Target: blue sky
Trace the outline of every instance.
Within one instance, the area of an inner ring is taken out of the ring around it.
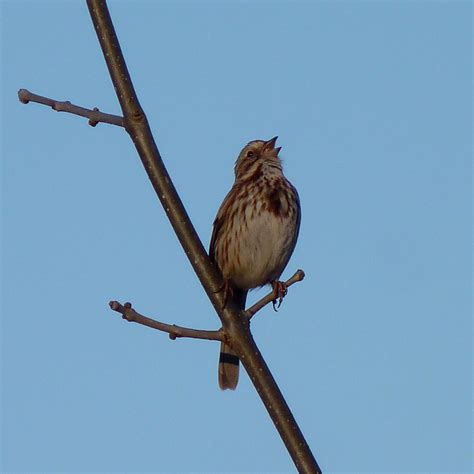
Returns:
[[[300,191],[303,217],[299,242],[284,277],[303,267],[308,278],[291,288],[279,314],[267,307],[252,322],[253,334],[324,472],[471,472],[472,323],[471,310],[472,5],[468,2],[155,2],[111,2],[110,9],[131,74],[166,165],[202,240],[208,246],[213,218],[233,179],[233,163],[241,147],[250,140],[278,135],[287,176]],[[217,389],[218,343],[190,340],[170,341],[166,335],[122,321],[107,305],[110,299],[133,302],[137,310],[164,321],[199,328],[218,328],[218,321],[170,227],[125,131],[102,124],[92,129],[83,118],[57,113],[37,104],[21,105],[15,96],[19,88],[112,113],[120,111],[84,2],[2,2],[2,267],[3,273],[1,334],[2,416],[1,468],[5,472],[292,472],[293,464],[245,373],[235,394]],[[252,293],[250,303],[263,295],[263,290]]]

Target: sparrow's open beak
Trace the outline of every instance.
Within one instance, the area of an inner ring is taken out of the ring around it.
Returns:
[[[267,141],[266,141],[264,145],[265,149],[274,149],[275,147],[276,142],[278,138],[278,136],[276,136],[271,139]]]
[[[272,156],[277,157],[279,152],[281,149],[281,147],[274,148],[278,137],[276,136],[271,139],[265,142],[263,147],[263,151],[268,153],[269,151]]]

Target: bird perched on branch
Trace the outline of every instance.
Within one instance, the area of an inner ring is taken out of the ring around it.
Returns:
[[[251,289],[271,284],[280,303],[286,293],[286,286],[279,279],[293,252],[299,232],[301,213],[299,198],[296,190],[283,174],[282,163],[279,154],[281,147],[275,147],[277,136],[267,141],[255,140],[250,142],[241,150],[235,165],[235,182],[220,207],[214,223],[209,252],[211,260],[218,266],[224,278],[226,295],[230,294],[243,311],[245,308],[247,293]],[[220,389],[235,389],[238,383],[239,369],[239,359],[231,347],[221,342],[218,376]]]

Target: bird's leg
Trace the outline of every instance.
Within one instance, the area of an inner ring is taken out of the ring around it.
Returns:
[[[223,281],[222,285],[216,290],[212,293],[219,293],[223,291],[224,291],[224,301],[222,307],[222,309],[224,309],[227,303],[228,297],[232,297],[233,295],[233,290],[230,284],[229,285],[229,280],[224,278]]]
[[[233,297],[233,289],[231,285],[230,284],[228,279],[226,279],[225,278],[223,287],[224,295],[224,299],[222,307],[223,310],[226,306],[228,299]]]
[[[274,311],[277,311],[280,306],[281,306],[283,299],[286,295],[288,291],[287,289],[287,285],[282,281],[276,281],[278,280],[271,282],[274,293],[275,298],[272,302]],[[277,303],[277,299],[278,301],[278,306]]]

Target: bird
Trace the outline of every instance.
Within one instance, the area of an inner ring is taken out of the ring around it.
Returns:
[[[293,253],[298,237],[301,218],[301,207],[297,190],[283,174],[282,162],[279,156],[281,147],[275,147],[278,136],[267,140],[253,140],[243,147],[235,163],[235,180],[232,187],[222,202],[214,221],[209,250],[210,259],[219,269],[223,277],[225,292],[225,301],[229,293],[237,304],[240,310],[244,311],[248,291],[269,284],[273,287],[275,294],[274,306],[278,298],[280,304],[286,293],[286,286],[279,279]],[[219,388],[233,390],[237,387],[239,375],[239,358],[229,344],[221,342],[218,370]]]

